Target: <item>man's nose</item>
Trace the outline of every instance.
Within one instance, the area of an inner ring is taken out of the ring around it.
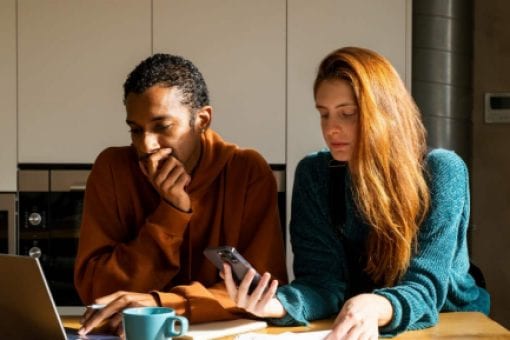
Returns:
[[[147,154],[151,154],[159,149],[159,142],[157,136],[154,134],[149,132],[145,132],[142,138],[140,147],[141,151]]]

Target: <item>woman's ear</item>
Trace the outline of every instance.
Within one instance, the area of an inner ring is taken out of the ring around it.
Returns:
[[[212,107],[208,105],[199,109],[196,113],[195,124],[195,128],[199,130],[200,131],[205,131],[210,125],[212,117]]]

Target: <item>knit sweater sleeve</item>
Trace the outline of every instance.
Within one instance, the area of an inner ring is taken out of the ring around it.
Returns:
[[[337,313],[344,299],[345,281],[345,272],[343,248],[331,227],[327,207],[327,196],[321,190],[324,186],[318,185],[318,181],[324,178],[317,173],[317,164],[320,160],[315,156],[310,156],[300,162],[296,170],[292,200],[292,208],[290,226],[291,239],[294,256],[294,271],[296,279],[288,285],[280,287],[277,292],[277,297],[287,312],[286,316],[281,319],[270,319],[272,323],[279,325],[306,325],[308,320],[313,320],[325,318]]]
[[[468,265],[466,242],[466,230],[469,217],[469,193],[467,169],[463,161],[455,153],[444,150],[435,150],[428,154],[427,162],[428,180],[431,198],[431,204],[427,217],[420,227],[418,238],[418,249],[416,254],[411,257],[409,268],[401,280],[396,286],[373,291],[387,298],[393,306],[393,317],[391,323],[380,329],[381,334],[394,335],[405,330],[418,329],[429,327],[437,323],[438,314],[445,302],[448,292],[449,279],[454,258],[459,249],[465,252],[465,264]]]

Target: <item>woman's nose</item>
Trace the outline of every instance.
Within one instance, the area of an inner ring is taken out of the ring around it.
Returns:
[[[328,134],[334,134],[342,132],[343,128],[342,122],[341,121],[332,119],[333,120],[329,120],[326,124],[325,129]]]

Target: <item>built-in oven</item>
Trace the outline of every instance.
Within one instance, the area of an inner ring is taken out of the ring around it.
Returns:
[[[20,164],[18,174],[18,193],[19,197],[18,226],[18,253],[39,258],[55,302],[59,306],[78,306],[82,304],[74,287],[73,280],[74,264],[77,250],[85,186],[91,165],[70,165],[27,165]]]
[[[0,193],[0,253],[4,253],[15,254],[16,252],[16,193]]]

